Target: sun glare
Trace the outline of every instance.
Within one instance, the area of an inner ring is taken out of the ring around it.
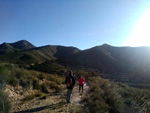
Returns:
[[[126,47],[127,45],[130,46],[150,46],[150,8],[148,8],[143,14],[139,20],[140,21],[137,21],[136,25],[133,29],[131,33],[127,39],[125,43]]]

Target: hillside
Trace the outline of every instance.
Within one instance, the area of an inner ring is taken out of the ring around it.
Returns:
[[[102,72],[109,72],[111,70],[116,69],[116,67],[118,63],[118,62],[115,58],[111,56],[111,53],[103,48],[99,47],[93,47],[93,48],[82,51],[79,52],[69,57],[62,59],[58,59],[59,62],[65,64],[72,66],[78,66],[76,67],[80,66],[81,67],[92,68],[100,70]]]
[[[101,75],[101,77],[113,80],[114,81],[124,82],[131,86],[143,88],[150,88],[150,47],[116,47],[105,44],[104,45],[98,46],[85,50],[79,52],[73,55],[62,59],[58,59],[58,61],[60,64],[74,68],[78,68],[79,69],[81,68],[89,70],[89,69],[93,69],[100,73]]]
[[[144,113],[142,112],[149,113],[150,111],[150,101],[149,96],[150,98],[150,91],[141,89],[133,88],[121,83],[117,83],[101,78],[99,74],[94,72],[88,72],[81,70],[76,70],[76,78],[77,80],[81,74],[86,78],[87,86],[83,88],[85,88],[84,93],[80,94],[78,91],[78,82],[76,82],[76,86],[74,87],[71,100],[71,104],[66,104],[66,95],[67,91],[64,83],[65,79],[65,76],[54,74],[50,74],[34,71],[24,69],[20,68],[16,65],[7,63],[0,63],[0,81],[3,87],[0,90],[0,99],[3,101],[0,101],[0,112],[18,113],[32,112],[37,113],[56,113],[60,112],[65,113],[94,113],[98,112],[99,113]]]
[[[127,68],[128,67],[132,68],[133,70],[140,69],[142,70],[147,69],[148,71],[148,67],[150,62],[149,56],[150,58],[150,47],[115,47],[107,45],[105,45],[101,47],[103,48],[112,54],[111,55],[111,56],[118,60],[121,65]]]
[[[142,87],[144,86],[149,87],[150,82],[150,51],[150,47],[116,47],[106,44],[104,44],[100,46],[96,46],[92,48],[88,49],[82,51],[75,47],[69,47],[54,45],[50,45],[39,47],[32,46],[31,42],[27,44],[27,41],[18,41],[18,42],[10,44],[8,43],[4,43],[0,45],[0,60],[14,63],[19,64],[19,65],[25,67],[23,66],[32,67],[29,69],[34,69],[39,71],[51,73],[55,73],[55,70],[59,70],[58,73],[60,73],[64,72],[63,66],[68,67],[70,67],[74,69],[84,69],[89,70],[93,69],[95,70],[102,75],[102,77],[113,80],[114,81],[118,81],[125,82],[131,85],[131,86],[135,86],[135,84],[130,84],[131,83],[141,84],[141,85],[137,87]],[[29,49],[25,49],[24,50],[22,46],[19,45],[28,45]]]
[[[28,49],[35,48],[35,46],[29,42],[25,40],[21,40],[13,43],[6,43],[0,44],[0,50],[4,50],[12,48],[15,49],[23,50]]]
[[[9,58],[8,57],[7,58],[8,54],[13,54],[15,52],[28,49],[34,48],[36,47],[29,42],[25,40],[20,40],[20,41],[13,43],[9,43],[3,42],[5,43],[0,44],[0,54],[1,60],[5,60]]]
[[[149,67],[149,47],[140,47],[136,48],[126,47],[114,47],[106,44],[88,49],[82,51],[77,48],[73,47],[55,46],[47,45],[49,46],[36,47],[28,49],[18,49],[7,43],[5,43],[0,46],[3,53],[0,54],[1,60],[3,58],[5,62],[12,62],[10,63],[0,63],[0,81],[1,85],[0,94],[0,99],[2,100],[0,103],[0,112],[7,112],[16,113],[31,112],[40,113],[51,112],[55,113],[59,112],[66,113],[66,112],[73,113],[88,113],[92,112],[115,113],[140,113],[144,112],[149,113],[150,109],[149,90],[145,90],[150,88]],[[86,79],[87,83],[87,88],[86,92],[82,96],[78,92],[78,82],[77,82],[72,95],[71,104],[67,104],[65,99],[66,97],[66,88],[64,82],[66,72],[71,69],[73,69],[77,81],[80,75],[84,75]],[[128,86],[128,85],[136,87],[145,88],[143,89],[133,88]],[[121,82],[125,82],[127,84],[119,83]],[[95,69],[97,72],[96,74]]]
[[[12,62],[15,63],[22,65],[28,65],[36,63],[41,63],[48,60],[54,60],[59,58],[63,58],[64,56],[68,56],[73,54],[79,51],[81,51],[80,50],[74,47],[55,46],[49,46],[51,45],[46,46],[38,47],[33,46],[32,44],[28,42],[23,40],[24,41],[19,41],[15,43],[8,44],[4,46],[4,44],[1,44],[0,47],[1,47],[0,50],[2,54],[0,54],[0,56],[1,60],[6,61]],[[14,50],[16,51],[9,52],[8,50]],[[7,55],[5,51],[8,51],[7,53]]]
[[[15,48],[7,43],[3,43],[0,45],[0,49],[3,50],[11,49],[15,49]]]
[[[28,65],[36,63],[42,63],[46,61],[52,60],[56,60],[57,58],[58,63],[60,63],[67,66],[78,67],[91,68],[99,70],[102,73],[108,73],[106,74],[113,73],[128,73],[133,74],[138,71],[147,70],[149,70],[150,58],[149,60],[150,54],[150,47],[116,47],[106,44],[102,44],[104,45],[94,47],[89,49],[83,50],[82,51],[77,48],[73,47],[69,47],[61,46],[49,45],[40,47],[36,47],[28,41],[22,40],[14,43],[4,43],[0,45],[0,58],[5,61],[10,61],[14,63],[23,64],[28,64]]]
[[[15,48],[9,44],[8,43],[4,43],[0,45],[0,54],[4,54],[11,53],[15,51]]]
[[[76,66],[91,68],[98,69],[100,72],[105,73],[134,73],[140,69],[141,71],[145,69],[148,70],[149,70],[150,58],[149,60],[150,54],[150,47],[115,47],[105,44],[101,46],[98,46],[85,50],[79,52],[68,57],[62,59],[58,59],[59,62],[65,65]]]

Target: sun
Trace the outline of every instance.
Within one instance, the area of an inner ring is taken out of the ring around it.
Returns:
[[[146,9],[145,11],[139,20],[136,25],[133,29],[131,33],[125,42],[124,45],[133,46],[150,46],[150,8]]]

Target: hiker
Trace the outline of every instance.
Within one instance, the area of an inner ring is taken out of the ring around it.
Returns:
[[[83,94],[83,89],[85,82],[86,84],[84,76],[82,74],[81,76],[78,80],[79,84],[79,94],[82,87],[82,92]]]
[[[73,88],[74,88],[75,83],[75,79],[71,70],[67,75],[65,81],[65,82],[67,86],[68,91],[67,92],[67,103],[70,103],[70,100]]]

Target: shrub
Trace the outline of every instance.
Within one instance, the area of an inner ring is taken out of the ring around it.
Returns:
[[[8,80],[10,76],[9,74],[10,74],[8,69],[6,68],[2,65],[2,67],[0,64],[0,84],[4,84],[7,83]]]
[[[45,95],[40,98],[41,99],[47,99],[48,97],[49,96]]]
[[[127,107],[124,102],[124,100],[120,94],[120,90],[118,86],[112,82],[109,81],[101,78],[99,77],[93,77],[91,78],[90,79],[91,83],[90,84],[91,88],[90,86],[90,93],[91,91],[90,96],[91,94],[90,98],[90,102],[89,104],[91,113],[92,112],[102,112],[119,113],[124,113],[128,111]]]
[[[35,97],[39,97],[42,96],[42,93],[38,92],[35,94]]]
[[[11,86],[16,86],[18,84],[18,80],[15,78],[10,78],[8,82],[8,84],[13,85]]]
[[[64,83],[65,79],[65,77],[59,76],[55,74],[49,74],[51,75],[47,75],[47,80],[55,82],[59,85]]]
[[[36,95],[33,94],[29,95],[22,99],[22,102],[29,101],[35,98],[35,96]]]
[[[94,102],[92,102],[91,109],[92,112],[95,113],[101,113],[108,112],[110,108],[109,109],[109,105],[101,101],[97,100]]]
[[[50,88],[53,89],[57,89],[58,87],[57,83],[55,82],[50,82],[49,85]]]
[[[30,86],[30,81],[24,80],[26,79],[22,79],[19,81],[19,85],[20,85],[24,88],[29,88]]]
[[[58,93],[62,90],[58,87],[60,86],[55,82],[49,82],[47,85],[50,89],[55,90],[56,93]]]
[[[44,79],[44,75],[43,74],[39,74],[38,77],[39,80],[43,80]]]
[[[42,92],[47,93],[48,93],[47,85],[46,84],[42,84],[39,86]]]
[[[81,108],[83,107],[76,106],[78,107],[74,107],[72,113],[84,113],[83,109]]]
[[[0,113],[8,113],[11,107],[10,102],[9,102],[7,94],[5,93],[1,90],[0,91]]]
[[[32,86],[33,84],[33,89],[39,89],[39,80],[33,80]]]
[[[89,75],[89,73],[83,70],[80,70],[76,72],[77,78],[78,79],[82,74],[85,78],[86,79],[87,79]]]

